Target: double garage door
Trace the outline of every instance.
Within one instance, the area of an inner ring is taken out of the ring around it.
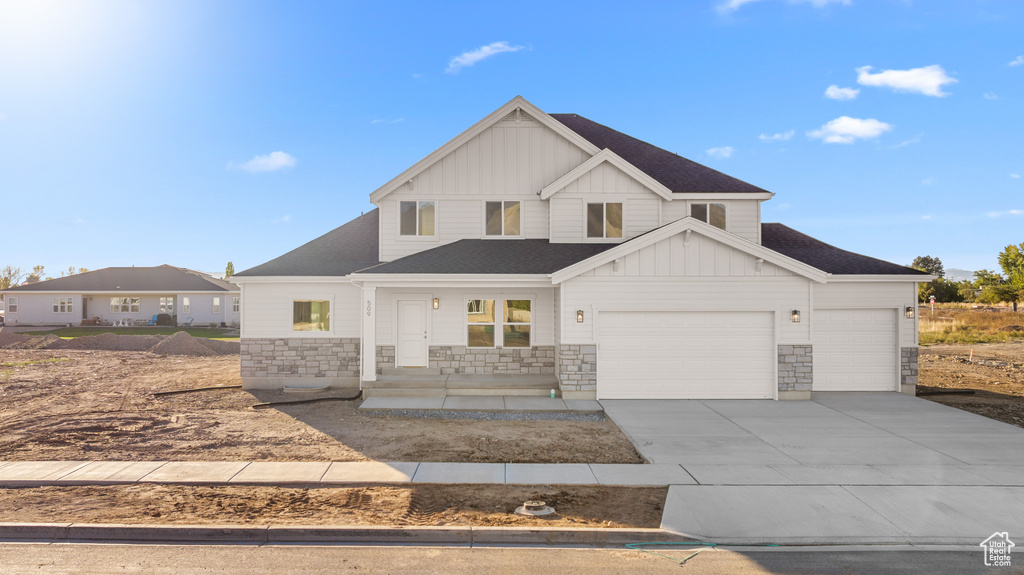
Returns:
[[[814,311],[813,354],[813,391],[895,391],[896,387],[898,363],[897,348],[897,321],[895,309],[820,309]]]
[[[731,399],[736,398],[765,399],[774,398],[775,353],[773,314],[769,312],[601,312],[599,322],[598,399]]]

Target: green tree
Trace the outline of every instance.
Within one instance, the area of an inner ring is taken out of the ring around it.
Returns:
[[[8,265],[1,269],[0,270],[0,290],[16,286],[20,283],[24,276],[20,268]],[[2,299],[2,295],[0,295],[0,299]]]
[[[66,271],[61,271],[61,277],[71,276],[89,271],[87,268],[81,268],[83,267],[75,268],[74,266],[70,266]]]
[[[939,258],[926,255],[927,256],[917,256],[909,267],[923,271],[941,278],[945,276],[943,264]]]
[[[982,288],[995,285],[1001,285],[1005,283],[1005,279],[998,273],[985,269],[974,272],[974,277],[973,286],[977,288]]]
[[[998,255],[998,261],[1006,278],[1006,284],[1009,289],[1003,290],[1002,295],[1007,298],[1002,301],[1008,301],[1012,303],[1014,311],[1017,311],[1017,303],[1024,300],[1024,241],[1019,245],[1009,245]]]
[[[225,279],[232,277],[235,273],[235,270],[232,262],[228,261],[225,272]]]
[[[919,301],[923,302],[927,301],[930,296],[934,295],[937,303],[962,302],[966,298],[960,289],[960,284],[946,280],[940,277],[931,282],[918,284],[919,297]]]
[[[25,281],[30,284],[39,282],[43,280],[43,276],[45,268],[43,265],[37,265],[33,267],[32,272],[26,277]]]

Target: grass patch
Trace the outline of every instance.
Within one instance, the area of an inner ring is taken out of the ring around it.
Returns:
[[[962,304],[937,305],[933,314],[930,309],[921,308],[919,319],[919,340],[922,345],[946,343],[948,344],[959,343],[967,344],[1008,342],[1024,337],[1024,313],[998,310],[991,308],[974,309]]]
[[[226,330],[206,328],[182,328],[166,326],[157,326],[155,327],[68,327],[44,331],[24,332],[29,335],[43,336],[52,334],[64,339],[70,339],[107,333],[111,333],[119,335],[171,335],[180,331],[185,331],[192,336],[218,340],[235,341],[239,340],[238,335],[225,335]]]

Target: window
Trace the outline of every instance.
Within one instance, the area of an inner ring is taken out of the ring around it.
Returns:
[[[73,299],[70,297],[52,297],[52,309],[53,313],[73,313]]]
[[[18,313],[18,297],[8,296],[7,298],[7,302],[6,306],[7,312],[12,313]]]
[[[467,347],[476,348],[494,348],[496,343],[495,333],[502,333],[501,343],[503,347],[518,348],[527,348],[531,346],[530,336],[532,319],[531,310],[532,300],[510,300],[472,299],[467,301]],[[501,317],[496,317],[495,308],[497,302],[503,303]]]
[[[171,296],[172,297],[159,297],[159,309],[161,313],[174,314],[175,297]]]
[[[330,302],[325,300],[293,300],[293,331],[319,331],[323,332],[330,331]]]
[[[219,297],[214,297],[213,300],[213,313],[219,313],[221,310],[221,298]]]
[[[400,201],[400,236],[435,236],[435,201]]]
[[[240,297],[236,296],[234,298],[233,296],[232,311],[235,313],[239,313],[240,309]]]
[[[113,313],[138,313],[140,310],[140,297],[110,297],[110,311]]]
[[[706,203],[693,203],[690,208],[691,216],[706,223],[710,224],[721,229],[726,229],[726,209],[724,204]]]
[[[587,238],[622,238],[623,208],[623,203],[587,203]]]
[[[485,236],[521,236],[521,227],[520,222],[521,214],[519,201],[487,201],[485,205]]]
[[[182,309],[183,313],[190,313],[190,298],[188,297],[183,297],[182,304]]]

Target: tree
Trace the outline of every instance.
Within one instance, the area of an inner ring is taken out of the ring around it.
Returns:
[[[1005,283],[1005,279],[997,273],[986,269],[975,271],[973,285],[977,288],[982,288],[995,285],[1001,285]]]
[[[935,258],[925,255],[927,256],[917,256],[909,267],[923,271],[941,278],[943,278],[945,274],[943,265],[940,259],[936,257]]]
[[[16,286],[20,283],[24,275],[20,268],[8,265],[1,269],[0,270],[0,290]]]
[[[1024,241],[1019,246],[1010,244],[998,255],[998,261],[1006,277],[1006,285],[1010,288],[1001,293],[1007,298],[1002,301],[1012,302],[1013,310],[1017,311],[1017,303],[1024,300]]]
[[[81,268],[83,267],[75,268],[74,266],[70,266],[66,271],[61,271],[61,277],[70,276],[83,273],[90,271],[86,268]]]
[[[232,262],[228,261],[225,272],[225,279],[232,277],[235,273],[235,270]]]
[[[39,282],[43,280],[43,276],[45,267],[42,265],[37,265],[33,267],[32,273],[28,274],[25,281],[30,284]]]
[[[937,303],[960,302],[964,301],[965,297],[961,291],[959,283],[948,281],[941,277],[931,282],[918,284],[919,297],[919,301],[923,302],[927,301],[930,296],[934,295]]]

